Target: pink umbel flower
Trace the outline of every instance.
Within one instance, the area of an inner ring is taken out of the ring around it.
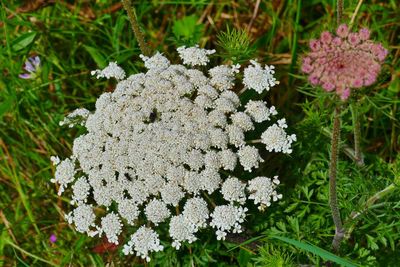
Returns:
[[[370,38],[370,33],[368,29],[364,28],[357,32],[351,32],[346,24],[342,24],[337,29],[335,34],[326,31],[321,33],[320,38],[311,40],[309,44],[311,50],[303,59],[301,68],[303,72],[309,75],[308,80],[314,87],[319,85],[326,91],[335,91],[340,96],[342,100],[346,100],[351,94],[351,89],[359,88],[371,85],[375,82],[381,69],[381,65],[389,52],[379,43],[374,43]]]

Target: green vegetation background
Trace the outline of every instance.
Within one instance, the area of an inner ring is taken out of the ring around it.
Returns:
[[[1,0],[0,13],[0,266],[133,266],[145,264],[135,257],[124,257],[118,249],[104,248],[105,240],[92,239],[78,233],[63,220],[62,211],[69,209],[68,199],[57,196],[55,186],[49,182],[54,172],[49,159],[52,154],[67,157],[70,153],[72,140],[80,132],[57,126],[64,115],[79,107],[93,109],[96,98],[103,92],[113,90],[114,82],[92,79],[90,70],[105,67],[109,61],[117,61],[130,75],[144,69],[138,57],[140,53],[125,13],[118,1],[55,1],[49,0],[11,1]],[[179,253],[169,247],[162,253],[155,254],[149,266],[297,266],[301,264],[320,266],[331,264],[316,250],[308,251],[303,247],[270,237],[277,235],[312,244],[330,252],[334,228],[328,204],[328,180],[327,176],[332,109],[331,96],[320,89],[310,88],[298,69],[300,55],[307,50],[308,40],[323,31],[335,29],[335,0],[323,0],[253,1],[249,0],[223,1],[193,0],[155,1],[133,1],[139,19],[152,49],[164,52],[169,58],[179,62],[175,49],[178,45],[195,43],[218,50],[213,63],[221,63],[231,60],[245,62],[252,57],[276,66],[279,85],[261,97],[276,106],[281,115],[287,118],[292,131],[298,135],[298,141],[291,156],[274,156],[264,153],[265,162],[258,171],[264,175],[279,175],[283,183],[279,189],[285,198],[262,213],[255,212],[247,218],[245,239],[257,238],[256,243],[238,247],[228,242],[217,242],[212,232],[205,232],[197,243],[184,246]],[[365,155],[366,167],[358,167],[343,152],[340,157],[338,184],[339,201],[343,219],[348,218],[352,211],[363,211],[368,198],[392,184],[399,184],[400,160],[398,156],[400,145],[399,137],[400,55],[400,11],[397,0],[381,1],[350,1],[345,1],[345,23],[355,16],[354,27],[366,26],[370,28],[374,39],[382,42],[390,51],[379,82],[373,86],[362,90],[358,95],[362,117],[362,148]],[[357,221],[348,222],[353,231],[343,244],[340,256],[362,266],[400,266],[400,204],[399,191],[395,190],[368,206]],[[18,78],[26,58],[38,54],[42,61],[41,71],[36,79],[24,80]],[[343,112],[342,147],[344,151],[353,145],[351,114],[346,105]],[[232,29],[243,29],[251,39],[232,33]],[[58,236],[55,244],[48,241],[51,234]],[[363,2],[359,10],[355,12],[358,2]]]

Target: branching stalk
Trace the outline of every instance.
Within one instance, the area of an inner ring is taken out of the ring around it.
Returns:
[[[345,231],[342,222],[338,205],[337,196],[336,186],[337,170],[339,149],[340,129],[340,108],[338,105],[335,109],[331,145],[331,156],[329,170],[329,202],[335,227],[335,235],[332,244],[334,250],[339,251],[341,241],[344,237]]]
[[[141,50],[142,54],[146,56],[150,56],[151,55],[151,51],[148,45],[145,41],[143,33],[140,30],[139,25],[137,21],[136,16],[133,11],[133,9],[131,5],[131,0],[122,0],[122,3],[126,11],[128,16],[135,36],[138,42],[140,50]]]

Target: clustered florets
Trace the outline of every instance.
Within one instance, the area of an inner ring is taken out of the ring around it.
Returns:
[[[56,168],[54,181],[60,185],[59,195],[69,186],[72,190],[72,204],[76,206],[66,217],[69,223],[73,223],[79,232],[85,232],[91,236],[104,234],[110,242],[117,243],[125,225],[142,225],[131,237],[123,249],[124,254],[134,253],[149,261],[149,253],[162,250],[158,234],[153,229],[160,224],[169,223],[169,235],[172,239],[172,246],[178,249],[182,243],[195,241],[197,232],[208,226],[215,228],[218,239],[224,239],[228,232],[240,232],[247,212],[245,205],[247,199],[251,199],[262,208],[282,197],[276,193],[277,178],[257,177],[248,182],[227,174],[240,167],[249,172],[258,167],[262,159],[257,148],[245,140],[245,133],[255,130],[256,124],[271,120],[277,113],[274,107],[268,108],[265,102],[251,100],[243,108],[237,94],[232,91],[240,66],[217,66],[208,71],[208,77],[198,70],[172,64],[160,52],[151,57],[141,56],[148,71],[130,76],[124,80],[125,72],[113,62],[103,70],[97,70],[92,73],[98,77],[116,77],[119,81],[114,92],[102,94],[97,100],[95,112],[91,113],[82,109],[73,113],[63,123],[70,125],[76,123],[84,126],[88,131],[74,140],[72,156],[62,161],[57,157],[51,157]],[[261,139],[268,151],[291,153],[291,145],[296,136],[285,134],[286,122],[282,119],[265,130]],[[244,69],[244,80],[246,88],[253,88],[259,93],[268,89],[276,84],[272,67],[263,68],[253,60],[252,65]],[[207,64],[209,55],[215,51],[181,47],[178,51],[184,63],[192,66]],[[214,206],[206,202],[214,192],[221,192],[225,203]],[[103,206],[107,212],[100,219],[93,208]]]
[[[388,52],[380,43],[374,43],[370,38],[370,33],[368,29],[364,28],[357,32],[351,32],[346,24],[341,24],[336,31],[336,36],[326,31],[322,33],[319,39],[311,40],[309,45],[311,50],[303,59],[302,66],[302,71],[308,74],[310,83],[315,86],[320,85],[325,91],[335,91],[345,101],[350,95],[350,88],[358,88],[371,85],[375,82],[381,69],[381,66]]]

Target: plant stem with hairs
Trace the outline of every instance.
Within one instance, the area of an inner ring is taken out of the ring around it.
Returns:
[[[150,56],[151,52],[151,51],[148,45],[145,41],[143,33],[140,30],[139,25],[137,21],[136,16],[133,11],[133,9],[131,5],[131,0],[122,0],[122,3],[126,11],[128,16],[135,36],[138,42],[140,50],[141,50],[142,54],[146,56]]]
[[[360,144],[361,140],[361,134],[360,117],[358,112],[358,108],[357,103],[350,103],[350,108],[352,116],[353,125],[354,129],[354,151],[355,161],[357,165],[362,166],[364,165]]]
[[[337,196],[336,185],[337,171],[338,157],[339,151],[340,129],[340,108],[338,105],[335,109],[332,135],[331,146],[331,154],[329,170],[329,204],[331,209],[332,215],[333,220],[335,225],[335,235],[332,244],[334,250],[339,251],[341,241],[344,237],[345,231],[342,222],[338,205]]]
[[[343,4],[344,0],[337,0],[337,25],[340,25],[342,20],[343,14],[343,6],[344,6]]]

